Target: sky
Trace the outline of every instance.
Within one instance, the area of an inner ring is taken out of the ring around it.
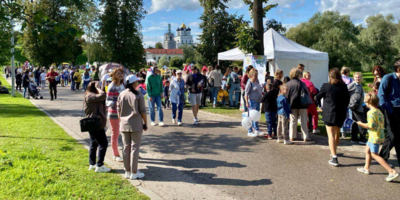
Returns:
[[[359,24],[366,25],[365,20],[369,15],[384,14],[382,15],[393,14],[397,20],[400,20],[400,0],[271,0],[267,3],[272,4],[278,3],[278,7],[273,9],[269,12],[264,20],[274,19],[282,23],[285,27],[289,28],[293,27],[302,22],[307,22],[316,12],[323,12],[327,10],[338,11],[342,14],[349,15],[354,24]],[[192,34],[196,43],[198,43],[197,37],[203,31],[198,27],[201,22],[199,18],[203,11],[198,0],[145,0],[145,8],[148,13],[142,21],[142,30],[144,47],[154,46],[156,42],[163,42],[163,35],[168,29],[168,24],[171,24],[173,33],[183,22],[192,29]],[[244,15],[246,20],[251,20],[248,9],[248,6],[243,3],[243,0],[232,0],[226,5],[230,8],[227,11],[232,14]]]

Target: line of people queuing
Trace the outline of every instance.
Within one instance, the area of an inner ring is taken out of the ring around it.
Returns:
[[[265,114],[268,130],[266,135],[259,130],[258,122],[253,122],[252,126],[248,131],[248,136],[253,137],[262,136],[270,140],[277,136],[277,143],[292,144],[297,135],[297,126],[299,118],[303,142],[309,141],[309,125],[312,129],[311,133],[318,133],[318,117],[317,106],[322,107],[322,118],[327,132],[331,157],[328,163],[334,166],[338,166],[337,147],[340,141],[340,133],[345,134],[350,130],[352,138],[351,142],[366,145],[366,162],[365,166],[356,170],[363,173],[368,174],[372,157],[390,173],[386,180],[391,181],[400,176],[387,161],[390,155],[390,150],[394,147],[398,156],[400,151],[400,80],[400,60],[395,64],[393,73],[385,75],[384,69],[379,66],[373,67],[374,82],[368,85],[373,90],[365,95],[362,85],[362,74],[358,72],[353,73],[353,79],[349,77],[351,71],[345,67],[340,71],[336,68],[329,70],[329,82],[322,85],[319,91],[311,81],[311,73],[304,70],[304,65],[300,64],[297,68],[293,68],[289,74],[290,78],[285,78],[282,83],[283,71],[279,70],[275,71],[275,78],[273,82],[269,81],[263,86],[258,80],[258,72],[250,65],[242,79],[242,87],[246,104],[246,110],[260,110],[260,103],[264,104]],[[348,127],[344,125],[347,120],[355,122]],[[383,145],[379,153],[380,143]],[[398,160],[400,166],[400,156]],[[385,135],[385,126],[387,131]]]

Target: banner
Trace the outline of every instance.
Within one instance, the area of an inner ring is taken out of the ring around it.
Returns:
[[[258,79],[261,85],[262,84],[266,81],[265,80],[266,69],[267,57],[266,56],[258,55],[246,55],[243,64],[243,72],[245,72],[248,66],[251,65],[258,71]]]
[[[249,65],[252,65],[258,72],[258,79],[261,85],[265,83],[266,68],[267,58],[266,56],[258,55],[260,56],[254,55],[246,55],[243,64],[243,74],[245,74],[246,70]],[[242,95],[241,94],[240,109],[242,111],[244,111],[244,102],[245,102]]]

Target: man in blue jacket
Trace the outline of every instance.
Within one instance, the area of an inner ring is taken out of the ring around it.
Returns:
[[[378,91],[378,95],[380,102],[381,106],[384,110],[387,126],[388,133],[386,137],[381,150],[379,154],[383,159],[388,160],[390,155],[390,151],[394,146],[396,151],[397,158],[400,165],[400,60],[395,63],[394,68],[394,73],[388,74],[384,76],[382,80]]]

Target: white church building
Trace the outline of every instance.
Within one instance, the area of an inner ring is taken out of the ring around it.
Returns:
[[[176,36],[171,31],[171,26],[169,23],[168,28],[168,32],[165,33],[164,42],[164,46],[163,44],[164,49],[177,49],[181,46],[185,44],[194,46],[193,36],[191,35],[191,31],[190,27],[186,27],[186,26],[183,22],[182,25],[175,31],[177,31]]]

